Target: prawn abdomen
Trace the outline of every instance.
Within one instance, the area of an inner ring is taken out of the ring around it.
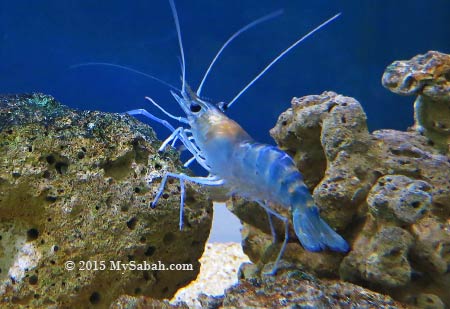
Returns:
[[[294,162],[287,154],[276,147],[252,142],[240,145],[234,169],[234,179],[242,179],[242,181],[235,181],[235,190],[237,194],[255,201],[269,201],[291,209],[294,228],[296,234],[303,247],[309,251],[321,251],[327,248],[335,251],[346,252],[350,249],[346,241],[325,222],[319,215],[319,211]]]
[[[228,183],[233,186],[235,193],[251,200],[265,200],[276,203],[288,208],[291,204],[292,193],[302,186],[303,182],[302,177],[291,158],[284,152],[274,146],[251,141],[241,143],[236,147],[230,162],[229,168]]]

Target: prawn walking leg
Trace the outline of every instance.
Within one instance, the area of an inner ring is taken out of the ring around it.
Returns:
[[[266,213],[268,217],[269,224],[271,231],[272,239],[273,243],[276,243],[277,241],[277,237],[275,229],[273,223],[272,217],[270,213],[266,211]]]
[[[277,242],[277,237],[276,232],[274,227],[271,213],[265,209],[270,206],[267,205],[267,202],[256,201],[260,206],[266,210],[266,213],[268,218],[270,228],[272,237],[272,242],[275,243]]]
[[[184,167],[188,167],[195,159],[203,167],[208,171],[210,171],[204,159],[200,155],[200,151],[193,141],[193,137],[188,137],[186,133],[192,133],[190,129],[188,129],[181,127],[175,128],[168,122],[155,116],[144,109],[129,110],[126,114],[133,115],[141,115],[146,117],[154,121],[163,125],[171,131],[172,133],[162,144],[159,149],[159,151],[163,151],[167,146],[170,142],[172,147],[174,146],[177,140],[179,140],[185,145],[187,149],[193,156],[184,165]],[[181,117],[177,117],[172,115],[166,111],[156,103],[152,98],[146,97],[146,98],[166,114],[172,118],[184,123],[186,118]]]
[[[175,129],[168,121],[161,119],[148,112],[147,110],[143,109],[135,109],[133,110],[127,111],[126,114],[133,116],[138,115],[142,115],[156,122],[161,124],[173,132]]]
[[[184,168],[188,166],[195,160],[207,171],[209,172],[210,170],[209,166],[207,165],[205,160],[202,156],[201,152],[198,147],[194,142],[192,138],[187,136],[186,132],[190,132],[191,131],[182,127],[180,127],[174,130],[171,135],[163,142],[158,151],[163,151],[167,146],[170,142],[172,147],[174,146],[176,141],[179,140],[184,144],[186,148],[193,156],[184,164]]]
[[[282,246],[275,261],[274,265],[271,272],[267,274],[272,275],[273,275],[277,272],[278,264],[286,248],[287,243],[288,239],[289,229],[289,221],[288,219],[269,207],[265,202],[257,201],[260,206],[265,209],[266,212],[269,217],[269,221],[273,238],[273,239],[275,243],[276,237],[276,232],[275,232],[271,217],[270,216],[272,215],[276,217],[282,221],[284,225],[285,229],[284,242],[283,240]]]
[[[172,147],[174,146],[177,139],[182,139],[182,137],[181,133],[183,129],[184,128],[180,127],[176,129],[175,129],[169,137],[163,142],[158,150],[158,151],[162,152],[161,151],[165,150],[165,149],[170,142]]]
[[[168,172],[164,175],[161,183],[154,200],[151,204],[151,208],[155,208],[159,199],[161,196],[164,190],[168,177],[176,178],[180,180],[180,190],[181,194],[180,201],[180,212],[179,225],[179,229],[182,230],[183,226],[183,220],[182,222],[184,207],[184,203],[185,191],[184,180],[204,185],[215,186],[219,186],[224,184],[224,180],[217,177],[218,176],[198,177],[193,177],[183,174],[177,174]]]

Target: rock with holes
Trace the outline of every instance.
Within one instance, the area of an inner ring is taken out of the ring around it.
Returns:
[[[369,210],[373,216],[377,217],[380,222],[386,221],[396,223],[397,225],[414,223],[424,216],[431,206],[432,200],[431,194],[429,193],[430,185],[424,181],[414,180],[406,176],[400,175],[388,175],[378,179],[376,184],[372,188],[368,195],[367,200],[369,206]]]
[[[435,217],[429,217],[411,225],[411,232],[416,240],[415,246],[411,252],[412,258],[416,261],[420,261],[420,266],[422,270],[434,274],[438,274],[440,278],[441,276],[447,280],[442,280],[441,285],[443,289],[450,290],[450,276],[449,272],[450,258],[450,218],[445,223]]]
[[[311,188],[316,187],[315,197],[329,223],[334,227],[343,228],[351,222],[356,211],[355,205],[359,202],[376,177],[370,169],[372,159],[366,155],[374,140],[367,131],[366,116],[359,102],[352,98],[339,95],[332,92],[325,92],[321,95],[314,95],[292,99],[292,107],[280,116],[276,126],[271,130],[271,134],[281,148],[291,155],[305,178],[305,183]],[[350,159],[353,164],[346,164]]]
[[[189,306],[185,303],[181,303],[172,304],[167,300],[158,300],[151,298],[143,296],[138,296],[122,295],[116,300],[111,304],[110,309],[121,309],[126,308],[130,309],[147,308],[170,309],[189,309]]]
[[[417,292],[433,294],[449,306],[450,261],[449,241],[450,237],[450,159],[434,146],[427,137],[416,131],[381,130],[370,133],[367,128],[365,114],[360,104],[354,99],[330,92],[293,99],[291,108],[279,116],[278,124],[270,131],[280,148],[290,154],[303,174],[324,219],[351,243],[351,251],[346,255],[329,251],[315,253],[304,251],[291,229],[289,236],[291,240],[283,258],[320,277],[341,278],[389,294],[402,301],[415,303]],[[232,209],[245,222],[251,225],[244,228],[244,249],[251,259],[261,267],[275,258],[280,244],[271,245],[270,231],[264,212],[257,212],[253,204],[236,200]],[[279,239],[283,238],[282,227],[275,219],[275,225]]]
[[[403,95],[416,95],[417,98],[414,104],[415,129],[425,134],[434,144],[439,149],[444,153],[450,153],[450,55],[434,51],[430,51],[423,55],[418,55],[409,60],[399,61],[394,62],[386,68],[382,80],[383,86],[395,93]]]
[[[57,307],[87,307],[94,304],[106,308],[121,294],[142,295],[155,298],[170,298],[182,286],[195,279],[199,270],[198,259],[202,254],[211,223],[211,204],[198,186],[188,186],[183,231],[179,231],[178,222],[180,197],[178,183],[169,183],[156,209],[148,207],[159,185],[161,176],[167,171],[182,171],[178,157],[173,151],[157,154],[159,144],[152,129],[129,116],[88,111],[80,112],[62,106],[49,96],[35,94],[31,95],[0,97],[0,306]],[[173,266],[178,270],[168,270]]]
[[[417,307],[421,308],[434,309],[446,309],[445,305],[440,298],[433,294],[421,293],[414,298],[414,303]]]
[[[410,262],[408,259],[408,253],[413,242],[413,239],[409,232],[399,227],[383,227],[379,230],[371,231],[374,225],[368,223],[362,231],[374,235],[368,239],[358,239],[352,252],[343,260],[340,269],[343,279],[355,282],[366,281],[378,286],[379,289],[395,288],[405,286],[411,281],[412,269]]]
[[[334,280],[320,279],[304,271],[297,269],[292,264],[282,263],[281,267],[276,276],[259,275],[251,264],[244,264],[241,268],[241,277],[238,284],[226,290],[222,298],[201,298],[202,308],[393,308],[408,308],[404,304],[394,301],[391,297],[380,294],[351,283]],[[267,267],[262,271],[268,271],[272,268]]]

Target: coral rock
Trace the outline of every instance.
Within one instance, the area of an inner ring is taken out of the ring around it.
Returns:
[[[276,276],[254,276],[241,278],[240,283],[226,290],[220,308],[338,308],[406,308],[406,306],[400,303],[395,301],[391,298],[363,288],[354,284],[332,280],[321,280],[316,278],[310,274],[300,271],[292,267],[292,265],[282,263],[281,268]],[[252,273],[245,270],[248,265],[244,264],[241,268],[241,274]]]
[[[364,281],[371,282],[384,288],[389,287],[389,288],[405,286],[410,282],[411,276],[411,266],[409,263],[407,255],[413,242],[412,236],[406,231],[397,227],[384,227],[374,235],[368,243],[365,238],[359,239],[355,244],[354,249],[343,261],[340,268],[341,278],[345,280],[356,282],[363,280]]]
[[[280,148],[292,155],[297,166],[304,176],[305,182],[311,189],[316,187],[314,194],[316,202],[320,204],[322,213],[332,227],[341,228],[347,225],[352,219],[355,213],[357,204],[360,200],[362,191],[367,191],[374,180],[369,169],[371,158],[365,155],[373,142],[367,130],[366,116],[361,106],[355,99],[339,95],[332,92],[326,92],[321,95],[315,95],[292,99],[292,107],[280,116],[276,126],[271,130],[271,134],[277,142]],[[346,163],[351,158],[353,164],[349,167]]]
[[[189,309],[189,306],[186,304],[181,302],[176,304],[172,304],[167,300],[158,300],[147,297],[141,296],[137,297],[128,295],[122,295],[116,300],[111,304],[110,309],[121,309],[125,308],[130,309],[146,309],[150,308],[165,309]]]
[[[295,264],[317,276],[344,279],[391,295],[399,300],[411,302],[417,291],[431,293],[442,300],[446,305],[450,305],[450,298],[444,287],[448,289],[450,263],[448,251],[450,204],[450,159],[430,143],[428,138],[415,131],[404,132],[392,130],[380,130],[369,134],[366,123],[366,117],[359,103],[354,99],[331,92],[292,99],[292,107],[281,115],[276,125],[271,131],[280,148],[290,154],[303,174],[324,219],[351,243],[351,250],[345,258],[342,254],[328,251],[316,253],[306,252],[298,242],[290,229],[290,241],[283,259]],[[271,245],[270,229],[262,211],[258,212],[252,203],[246,203],[239,200],[234,202],[233,211],[244,221],[258,228],[245,228],[244,248],[250,259],[261,267],[276,256],[279,244]],[[281,226],[274,219],[279,240],[283,237]]]
[[[416,240],[416,244],[412,254],[414,254],[416,260],[420,262],[423,269],[439,274],[447,278],[446,285],[450,290],[450,274],[448,274],[450,262],[450,218],[445,222],[441,222],[437,217],[428,217],[418,222],[411,227],[412,233]]]
[[[368,195],[367,200],[371,213],[381,221],[384,220],[389,221],[396,220],[400,221],[396,224],[410,224],[414,223],[423,216],[431,206],[432,200],[431,194],[429,193],[430,185],[424,181],[414,180],[406,176],[389,175],[379,178],[376,184],[372,188]]]
[[[445,54],[434,51],[430,51],[425,54],[416,56],[410,60],[402,61],[396,61],[389,65],[385,71],[382,80],[383,86],[396,93],[403,95],[418,95],[414,104],[415,118],[415,128],[419,131],[424,133],[435,145],[439,149],[445,153],[450,153],[450,55]]]
[[[415,298],[414,302],[417,307],[425,309],[444,309],[445,307],[444,303],[442,302],[440,298],[433,294],[421,293]]]
[[[64,107],[47,95],[0,96],[0,305],[43,307],[87,307],[93,304],[100,308],[106,307],[121,294],[138,294],[155,298],[170,298],[179,288],[195,278],[199,270],[198,259],[201,255],[208,236],[212,218],[211,203],[197,186],[188,187],[184,230],[180,232],[178,225],[179,188],[176,183],[169,184],[157,208],[151,210],[149,206],[159,185],[162,174],[168,170],[181,170],[181,163],[174,151],[161,154],[157,152],[160,142],[156,139],[152,129],[129,116],[88,111],[80,112]],[[141,264],[145,262],[153,269],[115,270],[110,262]],[[192,270],[162,271],[158,260],[167,267],[172,263],[192,264]],[[73,262],[73,270],[67,270],[69,260]]]

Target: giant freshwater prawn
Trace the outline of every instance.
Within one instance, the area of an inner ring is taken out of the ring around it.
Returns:
[[[271,205],[275,204],[290,209],[295,233],[300,242],[305,249],[314,252],[329,249],[340,252],[346,252],[350,249],[348,243],[320,217],[319,211],[294,162],[290,156],[277,147],[256,142],[240,125],[225,115],[225,111],[233,105],[237,99],[287,53],[307,38],[337,18],[340,14],[333,16],[296,41],[276,57],[229,102],[213,104],[201,98],[201,92],[206,79],[212,67],[222,52],[238,35],[258,24],[279,15],[280,11],[264,16],[245,26],[236,32],[225,42],[212,61],[196,91],[191,90],[186,81],[186,67],[180,25],[174,0],[169,1],[176,28],[181,57],[182,83],[180,90],[153,76],[135,71],[163,83],[172,89],[171,93],[185,114],[184,117],[174,116],[165,110],[151,98],[147,97],[150,102],[170,118],[182,124],[176,128],[167,121],[155,116],[144,109],[129,110],[128,115],[143,115],[163,125],[173,133],[163,142],[159,150],[163,151],[169,144],[173,146],[179,140],[193,156],[185,163],[186,167],[195,161],[210,174],[205,177],[194,177],[181,173],[173,173],[169,172],[164,175],[151,207],[156,207],[159,199],[163,192],[168,178],[179,179],[181,195],[179,228],[183,227],[183,213],[186,181],[208,186],[223,187],[229,196],[236,195],[257,203],[267,212],[274,243],[276,240],[276,235],[272,220],[272,216],[284,222],[284,239],[270,274],[275,274],[280,260],[285,250],[288,239],[289,219],[276,211]],[[103,63],[87,63],[89,65]],[[113,66],[124,68],[118,65]]]

